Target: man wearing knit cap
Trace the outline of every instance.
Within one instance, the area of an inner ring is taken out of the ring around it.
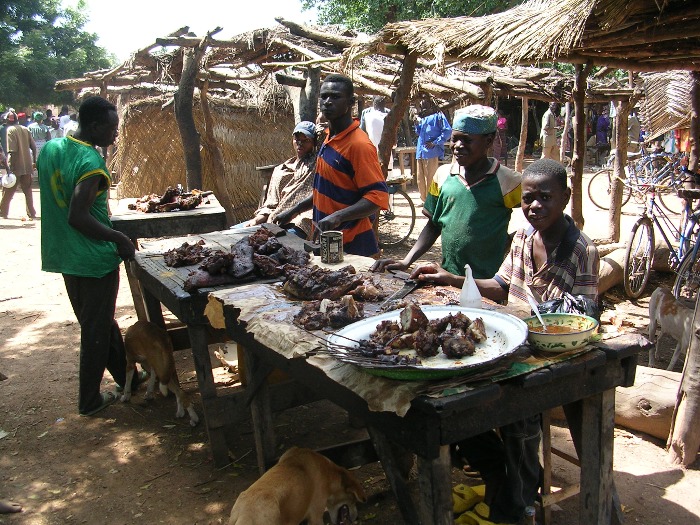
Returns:
[[[49,127],[44,122],[44,116],[43,112],[38,111],[33,113],[33,122],[26,127],[30,132],[35,142],[38,156],[44,144],[49,140],[51,140],[51,135]]]
[[[453,163],[437,169],[425,201],[423,213],[429,219],[414,246],[402,261],[387,259],[376,261],[372,270],[396,269],[404,270],[430,249],[438,237],[442,236],[442,258],[441,269],[433,265],[418,266],[411,277],[437,284],[449,284],[447,276],[463,276],[465,264],[469,264],[475,278],[491,278],[497,272],[507,252],[508,242],[507,229],[513,207],[520,205],[520,189],[521,175],[486,156],[496,134],[497,114],[492,107],[473,105],[455,111],[452,128]]]

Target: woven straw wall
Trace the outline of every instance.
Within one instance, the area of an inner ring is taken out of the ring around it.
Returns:
[[[294,123],[292,114],[261,115],[257,110],[231,106],[221,102],[211,101],[209,105],[213,121],[213,132],[223,158],[224,174],[216,173],[211,152],[204,145],[204,119],[197,99],[194,108],[195,123],[202,137],[202,181],[204,190],[215,190],[214,177],[223,176],[236,222],[251,218],[258,204],[262,189],[262,179],[255,167],[279,163],[294,155],[291,136]],[[162,110],[163,99],[148,99],[129,104],[122,113],[117,151],[112,169],[120,175],[117,195],[121,198],[142,196],[151,193],[162,193],[169,185],[186,184],[184,155],[172,105]]]

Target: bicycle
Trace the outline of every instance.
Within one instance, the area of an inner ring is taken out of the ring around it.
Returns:
[[[696,242],[694,247],[684,257],[679,266],[677,274],[672,291],[675,297],[687,306],[694,307],[697,299],[698,291],[700,288],[700,261],[698,257],[700,247],[700,243]],[[678,192],[679,197],[685,199],[687,203],[700,198],[700,189],[685,189]],[[696,211],[692,214],[697,217],[700,213],[700,211]]]
[[[633,197],[640,204],[644,202],[646,193],[652,184],[664,190],[658,192],[657,196],[662,206],[671,213],[679,214],[683,211],[680,200],[676,198],[675,192],[683,186],[686,176],[678,171],[679,165],[679,158],[662,154],[647,154],[644,149],[639,152],[643,157],[628,160],[628,164],[625,170],[627,184],[623,185],[622,207]],[[612,185],[615,179],[612,166],[613,153],[604,167],[595,172],[588,184],[588,194],[592,203],[599,208],[605,210],[609,209],[609,203],[612,190]]]
[[[685,212],[681,226],[677,229],[672,221],[656,202],[656,190],[665,188],[657,184],[650,184],[644,190],[645,205],[639,217],[632,228],[625,254],[623,266],[623,283],[626,294],[632,299],[636,299],[643,293],[649,278],[655,251],[655,235],[654,225],[658,229],[670,252],[669,261],[672,270],[680,270],[689,255],[696,259],[699,245],[697,241],[698,231],[700,227],[700,212],[693,212],[687,198],[680,196],[684,190],[679,191],[679,196],[685,199]],[[677,248],[670,237],[678,240]],[[693,263],[686,263],[692,268]]]
[[[389,204],[387,209],[379,211],[378,222],[378,241],[380,247],[388,247],[400,245],[410,238],[416,222],[416,211],[415,206],[411,198],[403,189],[402,184],[407,181],[403,179],[386,180],[389,191]]]

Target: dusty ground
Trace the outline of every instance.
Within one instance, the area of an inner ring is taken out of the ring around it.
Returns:
[[[213,466],[203,425],[191,430],[186,421],[174,419],[175,399],[159,397],[147,405],[139,392],[130,404],[115,404],[93,418],[79,418],[76,407],[79,331],[59,276],[39,271],[39,222],[22,222],[23,196],[16,195],[9,219],[0,221],[4,249],[0,266],[0,372],[9,378],[0,382],[0,498],[13,499],[25,507],[20,515],[0,515],[0,523],[46,524],[73,523],[102,524],[142,523],[197,524],[225,522],[236,495],[258,478],[249,423],[243,423],[231,465],[219,470]],[[668,464],[662,442],[618,428],[615,437],[615,477],[629,523],[682,525],[700,523],[700,475],[697,462],[687,471]],[[280,452],[295,443],[318,448],[362,433],[349,427],[346,415],[326,402],[280,414],[275,420]],[[371,498],[360,510],[361,523],[391,525],[401,522],[381,468],[371,464],[356,471]],[[116,315],[123,329],[136,321],[126,280],[123,275]],[[175,354],[185,389],[197,394],[190,354],[185,351]],[[577,497],[565,501],[553,514],[554,525],[577,523]],[[645,323],[647,298],[637,305],[626,302],[617,305],[637,317],[640,331]],[[577,476],[576,468],[555,459],[555,479],[561,481]],[[555,426],[555,442],[562,448],[572,449],[566,430]],[[606,215],[591,211],[590,225],[606,220]],[[617,290],[606,297],[609,304],[619,303],[622,294]],[[105,377],[104,388],[114,387],[110,377]],[[666,351],[659,366],[665,366],[670,354]],[[464,482],[461,473],[455,472],[454,482]],[[438,247],[428,257],[437,258]],[[516,210],[514,224],[522,217]]]

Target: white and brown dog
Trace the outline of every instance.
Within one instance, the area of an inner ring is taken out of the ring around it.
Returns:
[[[177,400],[177,406],[176,417],[180,418],[185,416],[185,409],[189,413],[191,426],[195,426],[199,419],[188,396],[180,387],[174,360],[172,343],[165,329],[147,321],[138,321],[128,328],[124,336],[127,364],[127,374],[125,388],[120,401],[129,402],[131,395],[131,386],[137,363],[141,364],[144,370],[150,373],[147,386],[146,399],[153,399],[156,378],[159,382],[159,388],[163,396],[167,396],[169,390],[173,392]]]
[[[667,288],[659,287],[652,293],[649,304],[649,339],[653,344],[656,340],[656,330],[658,325],[660,330],[659,337],[663,334],[669,335],[677,341],[677,345],[668,366],[667,370],[672,370],[682,350],[687,352],[693,328],[693,310],[680,303]],[[655,360],[658,356],[658,345],[649,348],[649,366],[654,366]]]
[[[350,472],[334,463],[320,454],[309,449],[292,447],[283,454],[278,463],[238,496],[230,515],[229,525],[298,525],[305,520],[311,525],[324,525],[323,514],[327,509],[333,525],[344,525],[354,522],[357,517],[356,503],[365,501],[365,495],[361,485]]]

